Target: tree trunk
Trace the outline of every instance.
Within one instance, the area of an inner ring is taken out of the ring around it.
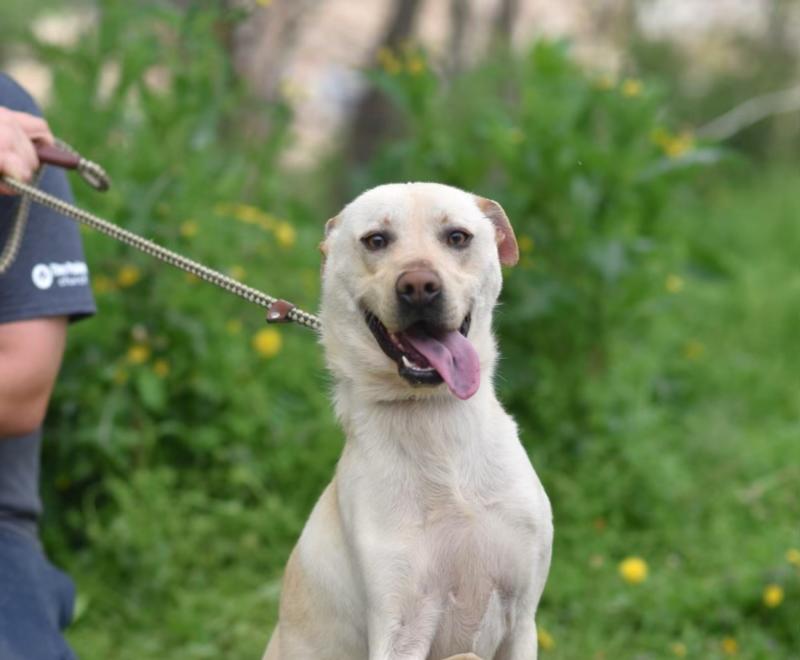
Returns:
[[[501,0],[496,13],[494,21],[493,44],[494,48],[511,48],[513,37],[513,31],[519,11],[519,0]]]
[[[350,124],[348,142],[346,150],[347,158],[351,164],[358,165],[365,163],[373,156],[378,146],[391,132],[398,120],[387,98],[376,88],[370,86],[356,105]],[[393,12],[382,37],[374,51],[372,61],[374,62],[378,52],[383,48],[395,50],[413,34],[415,21],[424,0],[396,0]]]
[[[448,70],[451,76],[455,76],[464,69],[465,63],[465,55],[466,33],[470,21],[471,11],[471,7],[470,0],[451,0],[450,7],[450,17],[451,25]]]

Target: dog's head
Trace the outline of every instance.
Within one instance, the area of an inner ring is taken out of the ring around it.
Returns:
[[[515,264],[518,257],[516,240],[505,213],[498,203],[445,185],[429,183],[387,184],[363,193],[327,224],[321,249],[324,257],[322,306],[323,340],[329,365],[336,378],[348,380],[381,401],[445,394],[444,382],[455,397],[467,399],[478,390],[481,380],[489,380],[493,373],[496,351],[491,331],[491,314],[501,288],[501,265]]]

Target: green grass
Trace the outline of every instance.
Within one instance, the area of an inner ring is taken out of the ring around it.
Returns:
[[[648,336],[620,333],[614,344],[610,371],[594,394],[609,413],[593,437],[568,453],[522,434],[555,507],[556,539],[552,571],[538,620],[555,642],[542,658],[677,658],[673,644],[684,644],[689,658],[724,658],[723,639],[735,639],[739,658],[800,658],[800,569],[786,561],[787,549],[800,547],[800,377],[800,355],[794,350],[800,318],[800,222],[799,177],[780,171],[746,186],[723,186],[703,203],[675,213],[675,230],[686,237],[686,265],[675,293],[667,291],[643,311],[655,321]],[[138,470],[130,481],[118,480],[111,495],[119,510],[112,521],[92,516],[90,502],[84,506],[90,544],[60,556],[80,586],[79,616],[68,637],[83,658],[259,658],[274,621],[281,569],[313,499],[309,484],[321,488],[333,465],[342,438],[331,429],[332,436],[318,439],[318,447],[297,446],[298,453],[319,451],[315,473],[304,479],[302,458],[292,465],[292,447],[281,449],[276,459],[289,476],[278,494],[258,485],[265,476],[244,471],[240,478],[252,481],[252,497],[246,502],[184,486],[170,470]],[[619,576],[617,564],[627,556],[642,556],[649,568],[645,582],[630,585]],[[766,584],[780,584],[786,599],[776,608],[766,608],[761,599]],[[308,413],[323,416],[329,429],[331,414],[315,406]],[[314,351],[309,338],[288,338]]]

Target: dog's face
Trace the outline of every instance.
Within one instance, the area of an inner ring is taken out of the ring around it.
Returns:
[[[324,254],[322,311],[323,339],[330,368],[337,377],[367,388],[359,388],[382,401],[450,393],[465,400],[476,392],[482,379],[491,378],[496,353],[491,331],[491,314],[501,288],[500,264],[515,264],[518,254],[514,234],[500,205],[446,185],[427,183],[382,185],[362,194],[326,225],[326,235],[321,248]]]

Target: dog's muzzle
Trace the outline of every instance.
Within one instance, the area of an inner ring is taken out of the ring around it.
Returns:
[[[426,320],[416,320],[401,331],[392,334],[377,317],[367,310],[365,314],[366,323],[383,352],[398,365],[398,373],[412,385],[438,385],[445,381],[452,393],[463,400],[471,397],[478,389],[480,382],[480,365],[477,353],[467,337],[472,319],[468,313],[458,330],[450,330]]]

